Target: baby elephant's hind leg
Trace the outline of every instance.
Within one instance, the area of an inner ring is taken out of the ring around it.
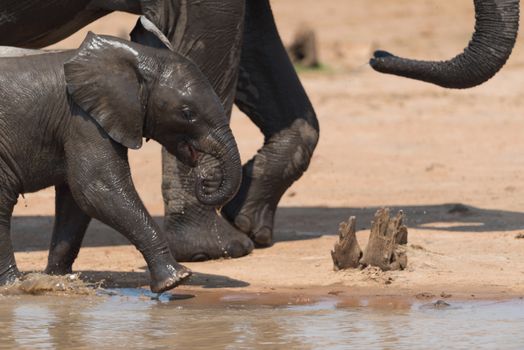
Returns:
[[[20,274],[16,265],[13,248],[10,235],[10,225],[13,208],[17,200],[17,195],[10,195],[0,191],[0,285],[4,285],[13,282]]]
[[[55,207],[55,220],[47,265],[45,273],[55,275],[64,275],[72,272],[72,266],[79,252],[84,235],[92,218],[86,214],[79,208],[72,195],[68,185],[64,184],[55,188],[56,192]]]

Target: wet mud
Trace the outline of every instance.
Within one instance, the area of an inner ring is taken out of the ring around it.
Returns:
[[[0,288],[0,295],[8,296],[19,295],[95,295],[97,289],[99,289],[101,282],[97,283],[90,283],[86,282],[80,278],[80,274],[70,274],[63,276],[53,276],[40,273],[28,273],[21,277],[12,284]]]

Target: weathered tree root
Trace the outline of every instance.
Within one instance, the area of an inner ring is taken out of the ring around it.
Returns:
[[[358,268],[360,264],[360,260],[362,257],[362,251],[356,239],[356,217],[350,217],[348,221],[340,223],[339,228],[339,240],[335,245],[334,249],[331,254],[334,264],[336,270],[351,268]]]
[[[340,269],[373,266],[379,267],[382,271],[402,270],[406,268],[407,264],[407,258],[405,250],[402,246],[407,244],[408,238],[408,234],[407,227],[403,225],[404,214],[401,210],[394,218],[390,218],[390,212],[388,208],[378,210],[372,223],[371,231],[368,244],[362,254],[355,235],[356,220],[353,216],[347,223],[341,223],[339,231],[339,239],[332,254],[333,261],[336,269]]]

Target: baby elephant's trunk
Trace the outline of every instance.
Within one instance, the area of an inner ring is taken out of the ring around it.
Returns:
[[[205,145],[204,155],[200,161],[198,167],[198,172],[196,184],[196,196],[199,201],[204,204],[214,206],[222,206],[232,199],[238,190],[241,182],[242,174],[242,168],[237,146],[231,130],[227,124],[216,129],[208,135],[202,144]]]

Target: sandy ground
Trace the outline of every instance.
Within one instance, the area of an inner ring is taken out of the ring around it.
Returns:
[[[524,231],[524,117],[524,47],[521,39],[507,67],[486,85],[466,91],[449,91],[426,84],[378,74],[365,65],[372,51],[378,47],[416,58],[445,59],[461,51],[469,39],[473,24],[473,1],[343,0],[273,0],[273,7],[284,41],[289,42],[298,26],[305,22],[317,29],[321,59],[327,68],[320,72],[303,72],[301,77],[317,111],[321,125],[321,140],[309,170],[286,194],[277,215],[274,246],[241,259],[188,264],[197,274],[189,284],[180,289],[193,291],[290,292],[297,294],[393,295],[404,296],[450,294],[459,297],[508,297],[524,295],[524,240],[514,238]],[[409,232],[408,269],[402,272],[376,273],[370,270],[334,272],[329,252],[336,240],[338,224],[352,215],[357,216],[360,244],[365,245],[372,216],[376,209],[385,206],[407,212]],[[148,284],[143,260],[133,247],[111,229],[95,222],[91,226],[75,268],[93,279],[105,279],[108,286],[134,286]],[[49,189],[24,197],[16,208],[13,229],[17,260],[22,271],[41,270],[45,265],[54,209],[54,191]],[[135,183],[149,211],[161,220],[163,209],[160,187],[160,147],[151,141],[142,150],[130,152]],[[260,132],[239,112],[235,111],[232,124],[244,160],[249,159],[262,143]],[[123,35],[133,27],[134,16],[117,14],[103,19],[88,28],[96,32]],[[85,34],[81,33],[54,47],[76,47]],[[456,213],[452,210],[454,202],[465,204],[469,210]]]

